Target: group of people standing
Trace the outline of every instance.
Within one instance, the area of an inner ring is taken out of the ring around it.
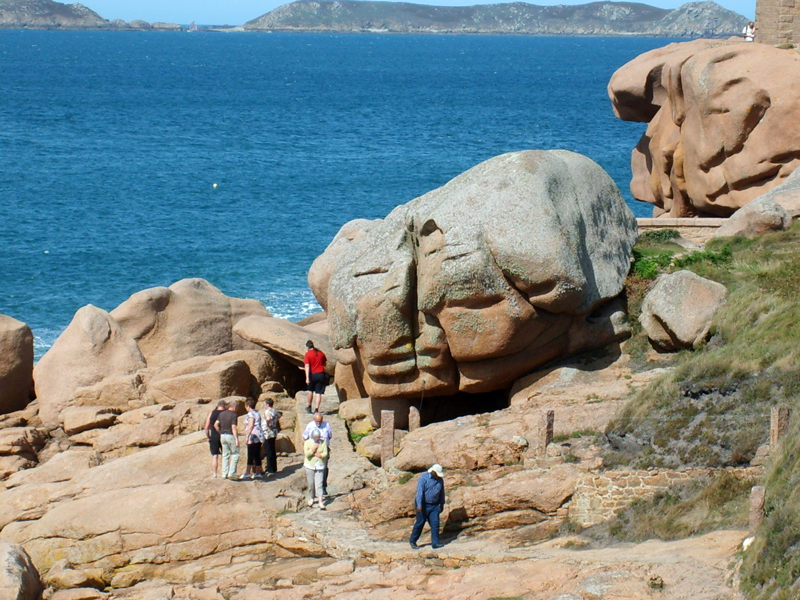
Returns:
[[[250,397],[245,404],[247,409],[244,434],[247,451],[247,464],[245,473],[237,477],[240,445],[239,439],[237,403],[220,400],[215,408],[207,417],[204,429],[208,440],[212,458],[212,477],[219,478],[221,465],[221,477],[229,479],[254,479],[264,477],[265,473],[262,466],[262,451],[266,459],[266,475],[277,473],[277,465],[276,440],[279,429],[280,412],[275,409],[272,399],[267,399],[263,416],[255,409],[256,401]]]
[[[245,428],[244,433],[247,449],[247,466],[244,474],[236,477],[240,446],[239,439],[237,405],[221,399],[206,419],[205,430],[211,450],[213,478],[219,477],[220,455],[222,476],[228,479],[254,479],[263,477],[262,451],[266,459],[266,475],[277,473],[276,437],[279,431],[280,412],[275,409],[272,399],[267,399],[263,416],[256,409],[256,401],[250,397],[246,402]],[[308,389],[308,412],[313,412],[313,420],[307,424],[302,435],[304,442],[304,466],[307,478],[307,506],[312,507],[316,504],[320,510],[325,510],[325,501],[327,497],[328,467],[331,451],[332,428],[320,411],[321,398],[328,381],[325,373],[326,355],[308,340],[304,363],[304,367]],[[415,500],[416,519],[409,541],[412,548],[419,548],[417,542],[426,523],[430,525],[432,546],[435,550],[441,547],[439,540],[439,517],[445,503],[444,474],[441,465],[435,464],[419,478]]]

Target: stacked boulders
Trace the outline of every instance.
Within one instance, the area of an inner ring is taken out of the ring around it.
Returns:
[[[186,279],[167,287],[149,289],[135,294],[110,313],[91,305],[79,309],[68,327],[33,369],[32,335],[26,326],[4,316],[0,344],[22,350],[2,354],[6,365],[16,358],[15,364],[0,369],[0,379],[9,384],[0,386],[0,404],[17,410],[0,422],[0,479],[74,445],[89,448],[107,457],[121,455],[136,449],[161,444],[180,434],[202,429],[211,401],[230,397],[242,406],[246,397],[291,397],[303,383],[302,372],[279,354],[253,344],[238,336],[233,329],[240,320],[251,317],[271,318],[261,302],[230,298],[203,279]],[[27,403],[34,381],[36,400],[26,414],[18,412]]]

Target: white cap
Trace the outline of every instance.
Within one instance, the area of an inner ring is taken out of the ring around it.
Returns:
[[[438,477],[443,478],[444,473],[443,469],[441,465],[437,463],[430,467],[428,470],[429,473],[435,473]]]

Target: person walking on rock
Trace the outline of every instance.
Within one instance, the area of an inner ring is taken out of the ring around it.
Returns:
[[[323,494],[323,475],[328,456],[328,451],[326,443],[320,431],[321,430],[314,429],[309,439],[304,442],[304,466],[306,470],[308,487],[307,502],[309,507],[313,507],[315,498],[317,499],[319,509],[325,510]]]
[[[307,352],[304,356],[304,366],[306,382],[309,392],[307,412],[312,413],[312,399],[314,400],[315,406],[314,411],[320,411],[321,400],[327,384],[327,375],[325,372],[325,368],[327,361],[326,355],[320,350],[316,348],[311,340],[306,341]]]
[[[222,453],[222,449],[219,431],[216,429],[215,425],[219,415],[223,412],[227,410],[227,404],[225,400],[220,400],[215,409],[210,412],[207,418],[204,426],[204,430],[207,437],[212,458],[212,477],[216,479],[219,475],[219,458]]]
[[[330,423],[324,420],[322,413],[318,411],[314,413],[313,420],[308,423],[302,435],[304,440],[308,440],[311,436],[314,430],[320,431],[323,439],[326,443],[328,454],[323,474],[322,490],[323,496],[327,496],[328,476],[328,468],[330,457],[331,448],[332,430]]]
[[[262,451],[265,439],[261,415],[255,408],[256,404],[256,400],[252,398],[248,398],[246,402],[246,406],[248,410],[245,420],[245,436],[247,451],[247,464],[245,473],[241,477],[241,479],[254,479],[262,476]]]
[[[237,402],[231,402],[228,406],[228,410],[221,412],[214,425],[220,435],[222,450],[222,476],[229,479],[236,479],[236,474],[239,457],[239,445],[237,423],[238,417],[236,413],[237,407]]]
[[[426,521],[430,524],[432,548],[437,549],[442,547],[439,541],[439,518],[445,504],[445,492],[443,478],[443,469],[440,464],[435,464],[422,474],[418,480],[415,504],[416,520],[410,538],[410,544],[413,549],[419,549],[417,544]]]
[[[265,440],[264,444],[266,461],[266,474],[277,474],[276,438],[279,431],[279,422],[281,415],[279,411],[274,408],[274,401],[269,398],[266,401],[266,406],[264,414],[265,426]]]

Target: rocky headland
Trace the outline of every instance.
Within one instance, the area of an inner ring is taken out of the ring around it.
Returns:
[[[272,316],[258,301],[228,297],[205,280],[190,279],[138,292],[109,312],[87,304],[35,366],[31,330],[15,318],[0,316],[0,590],[10,598],[29,600],[353,598],[612,598],[783,599],[796,537],[785,533],[800,530],[794,498],[800,479],[795,455],[800,426],[792,411],[799,397],[797,226],[783,204],[798,191],[794,176],[746,203],[703,245],[667,228],[642,235],[613,181],[596,163],[578,153],[557,150],[516,152],[494,157],[379,219],[347,222],[309,269],[309,286],[325,311],[295,324]],[[281,412],[278,473],[259,481],[212,478],[203,424],[215,401],[225,398],[242,415],[246,398],[273,402]],[[306,507],[300,435],[308,420],[301,361],[308,338],[327,353],[332,381],[321,407],[334,432],[327,511]],[[660,57],[727,48],[725,57],[736,61],[744,44],[717,46],[705,41],[669,47],[627,77],[615,76],[610,87],[618,114],[659,113],[676,92],[655,85],[666,68]],[[420,551],[407,545],[418,475],[436,461],[444,467],[447,499],[442,515],[444,547],[433,549],[424,535]],[[722,118],[754,110],[751,95],[736,95],[744,104],[723,105]],[[736,140],[745,137],[750,120],[733,120]],[[698,110],[696,95],[682,98],[685,114]],[[775,50],[752,44],[743,53]],[[727,79],[704,80],[731,90]]]
[[[677,9],[667,10],[640,3],[618,2],[600,2],[571,6],[540,6],[520,2],[466,7],[432,6],[395,2],[300,0],[277,8],[238,27],[211,27],[216,30],[335,32],[443,33],[545,35],[631,35],[687,38],[738,35],[748,19],[711,1],[687,3]],[[50,0],[3,0],[0,4],[0,28],[139,30],[182,30],[181,25],[159,22],[108,20],[81,4],[64,4]]]
[[[49,0],[1,0],[0,5],[0,28],[15,29],[112,30],[180,30],[181,26],[171,23],[150,23],[140,20],[128,22],[120,20],[108,20],[80,3],[65,4]]]
[[[645,4],[625,2],[597,2],[579,5],[540,6],[523,2],[468,6],[431,6],[407,3],[340,0],[332,1],[300,0],[280,7],[243,25],[246,30],[415,33],[555,35],[629,35],[679,37],[722,36],[738,34],[747,22],[745,18],[713,2],[692,2],[672,10],[660,9]]]

